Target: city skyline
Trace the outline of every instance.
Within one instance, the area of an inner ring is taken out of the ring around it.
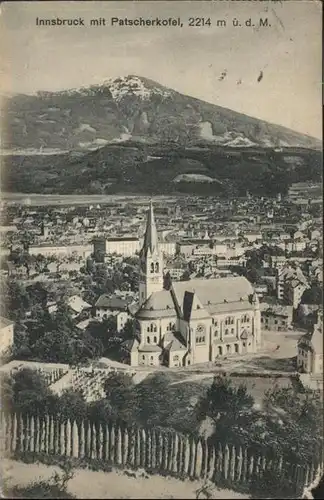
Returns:
[[[34,93],[40,90],[56,91],[102,83],[105,79],[132,74],[148,78],[182,93],[319,138],[322,134],[320,102],[321,104],[321,4],[315,1],[310,8],[309,2],[271,2],[253,3],[203,2],[190,4],[190,16],[211,17],[212,26],[201,28],[141,28],[104,26],[93,28],[36,27],[35,18],[70,17],[84,17],[87,22],[92,18],[117,16],[123,18],[181,17],[185,22],[188,17],[188,2],[153,2],[110,2],[106,3],[88,2],[68,2],[57,5],[52,2],[26,2],[17,6],[11,3],[2,5],[3,41],[8,49],[2,60],[2,93]],[[268,18],[271,28],[234,28],[232,20]],[[227,20],[227,27],[217,26],[217,20]],[[223,80],[218,79],[225,69],[227,74]],[[258,82],[261,70],[264,78]]]

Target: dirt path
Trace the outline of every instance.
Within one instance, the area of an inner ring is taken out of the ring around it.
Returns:
[[[178,498],[183,498],[196,499],[196,491],[203,483],[196,481],[187,481],[183,482],[172,478],[166,478],[159,476],[152,476],[135,478],[127,476],[121,471],[115,471],[108,473],[77,469],[74,478],[69,482],[68,491],[78,498],[122,499],[153,498],[165,499]],[[59,471],[57,467],[38,464],[27,464],[7,459],[2,461],[2,477],[7,479],[7,489],[14,485],[25,486],[34,481],[42,479],[49,479],[55,470]],[[217,499],[246,499],[250,496],[237,493],[230,490],[221,490],[216,488],[212,498]],[[4,491],[5,495],[10,498],[10,491]]]

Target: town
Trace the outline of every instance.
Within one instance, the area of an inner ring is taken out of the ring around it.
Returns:
[[[157,357],[156,366],[168,365],[156,346],[161,342],[161,327],[158,341],[155,334],[155,350],[145,362],[134,361],[128,348],[136,338],[137,311],[152,293],[170,287],[186,289],[184,284],[215,283],[216,291],[209,290],[211,303],[214,293],[226,302],[226,292],[219,292],[225,284],[244,280],[256,298],[260,317],[255,352],[273,343],[280,354],[285,351],[285,333],[300,335],[309,332],[320,320],[323,278],[321,209],[320,185],[292,185],[287,197],[278,196],[274,199],[256,198],[249,195],[242,199],[230,200],[197,197],[157,198],[152,205],[153,228],[148,228],[147,211],[151,199],[139,197],[117,199],[101,204],[69,204],[65,206],[35,206],[28,197],[22,204],[3,200],[1,210],[1,277],[3,293],[3,309],[1,346],[2,354],[28,360],[25,353],[30,352],[31,359],[40,357],[33,349],[42,342],[40,337],[35,345],[30,334],[31,325],[39,313],[55,314],[59,306],[64,303],[76,331],[85,334],[99,328],[104,338],[103,357],[129,364],[154,364],[149,360]],[[160,268],[153,280],[155,284],[141,284],[140,256],[145,240],[145,230],[154,231],[159,254]],[[296,368],[315,376],[322,373],[322,342],[313,340],[320,350],[309,356],[303,351],[304,341],[296,342],[289,357],[297,356]],[[217,354],[201,356],[194,363],[228,358],[231,348],[226,351],[220,347]],[[168,327],[170,335],[178,330],[172,320]],[[145,291],[145,298],[139,296],[141,285]],[[54,352],[48,354],[51,362],[57,356]],[[235,353],[243,354],[237,345]],[[21,337],[26,343],[19,346]],[[230,303],[226,311],[232,313]],[[70,362],[63,357],[60,362]]]

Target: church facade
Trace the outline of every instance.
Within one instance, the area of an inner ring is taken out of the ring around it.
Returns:
[[[136,330],[134,339],[125,343],[124,348],[128,354],[128,362],[133,366],[157,366],[161,364],[170,367],[177,367],[220,360],[225,357],[239,354],[256,352],[261,344],[261,317],[258,298],[248,280],[243,277],[237,277],[213,279],[198,279],[173,283],[169,281],[166,285],[163,274],[163,256],[159,246],[152,203],[148,212],[146,231],[140,255],[139,304],[135,317]]]

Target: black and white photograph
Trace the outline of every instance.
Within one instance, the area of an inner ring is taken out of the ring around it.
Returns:
[[[40,1],[5,1],[0,3],[0,149],[1,171],[0,214],[0,423],[0,488],[2,498],[131,499],[323,499],[324,458],[323,437],[323,239],[322,138],[322,2],[315,0],[202,0]]]

